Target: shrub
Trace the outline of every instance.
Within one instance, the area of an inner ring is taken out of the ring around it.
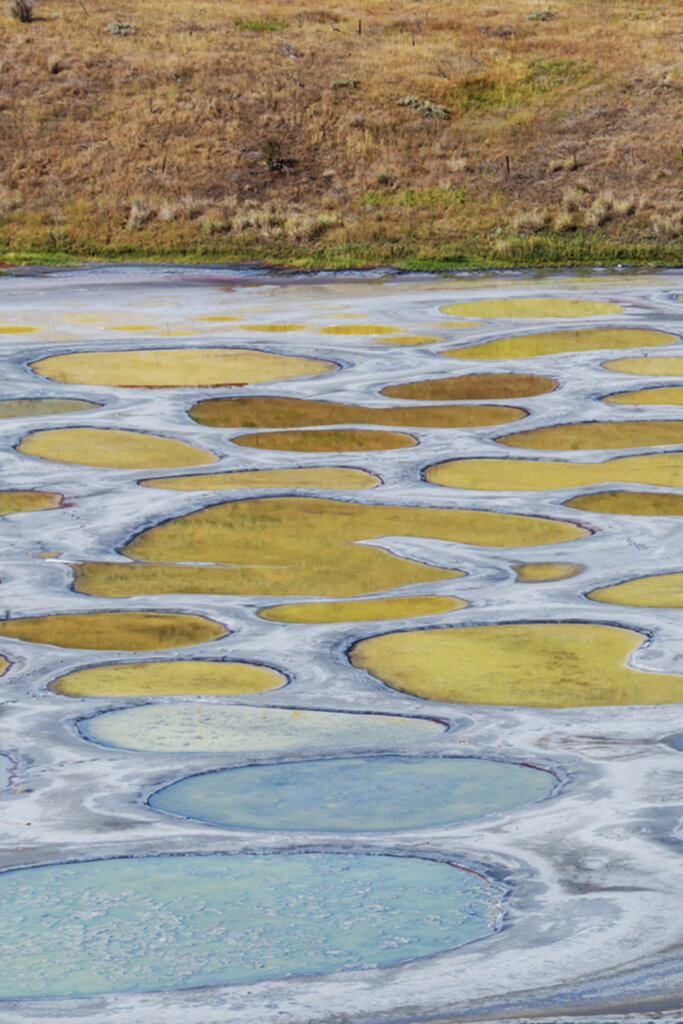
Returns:
[[[33,0],[11,0],[9,7],[10,16],[24,23],[30,23],[33,19]]]
[[[397,101],[398,105],[412,108],[427,116],[443,119],[449,117],[450,111],[444,105],[436,104],[429,100],[424,100],[414,95],[408,95],[401,98]]]
[[[121,22],[116,20],[109,23],[106,28],[107,32],[114,35],[127,36],[135,34],[137,31],[137,26],[133,23]]]

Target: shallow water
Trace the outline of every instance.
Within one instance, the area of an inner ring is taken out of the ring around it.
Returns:
[[[211,399],[199,403],[190,410],[190,415],[198,422],[212,427],[261,428],[290,428],[339,424],[379,424],[387,426],[455,428],[483,426],[514,421],[524,416],[524,410],[502,406],[420,406],[377,408],[329,402],[308,401],[288,398],[278,399]],[[435,400],[448,399],[510,398],[525,394],[535,394],[552,389],[555,383],[542,378],[526,378],[520,375],[506,375],[502,381],[491,380],[490,384],[480,378],[474,381],[461,378],[462,384],[456,385],[454,381],[420,382],[416,385],[421,394],[412,393],[412,385],[402,386],[410,392],[395,397],[416,398],[425,397],[424,390],[434,389],[436,393],[428,396]],[[243,436],[237,441],[244,443]],[[514,376],[521,380],[510,380]]]
[[[150,704],[104,713],[82,721],[79,728],[86,738],[108,745],[133,750],[169,753],[201,753],[333,751],[340,748],[360,748],[429,739],[443,731],[444,726],[435,721],[417,718],[232,705],[228,706],[187,702]]]
[[[327,499],[282,497],[230,502],[212,506],[145,531],[121,550],[138,563],[84,563],[76,568],[76,586],[81,592],[108,597],[149,593],[198,592],[287,595],[354,596],[417,583],[455,578],[463,573],[456,569],[442,570],[415,561],[399,558],[377,547],[358,543],[393,534],[497,546],[539,545],[571,541],[585,535],[585,531],[573,525],[551,520],[473,510],[451,510],[417,507],[372,505]],[[214,563],[219,559],[230,567],[181,565],[176,563]]]
[[[410,908],[421,915],[385,941],[390,963],[365,954],[357,931],[352,950],[366,968],[304,977],[273,938],[272,974],[211,976],[201,984],[213,919],[205,905],[202,936],[183,919],[170,929],[105,930],[107,949],[134,956],[89,999],[87,953],[54,955],[53,972],[4,970],[6,987],[16,977],[75,998],[0,1001],[6,1024],[80,1019],[92,1024],[356,1024],[451,1017],[546,1019],[582,1010],[599,1024],[625,1019],[631,1008],[683,1003],[683,863],[680,858],[680,761],[665,739],[679,735],[682,692],[680,519],[675,513],[683,488],[680,273],[560,275],[264,275],[248,268],[103,267],[1,276],[3,395],[11,416],[0,416],[0,465],[4,492],[30,493],[45,506],[0,516],[1,750],[12,758],[11,787],[0,793],[0,869],[100,859],[138,865],[157,855],[148,877],[159,879],[167,858],[199,853],[234,862],[247,852],[261,864],[286,852],[332,854],[332,832],[263,827],[253,818],[240,832],[160,811],[146,801],[187,777],[233,778],[249,766],[276,775],[293,761],[331,765],[396,758],[440,768],[457,759],[563,784],[539,801],[509,805],[482,817],[412,825],[436,806],[402,775],[401,798],[380,815],[370,786],[354,802],[332,788],[314,810],[333,831],[348,858],[368,862],[376,875],[354,900],[353,921],[361,928],[374,894],[393,889],[388,855],[422,853],[464,868],[451,874],[490,883],[498,931],[480,930],[475,907],[462,918],[482,940],[432,957],[417,950],[428,919],[417,897]],[[254,446],[272,445],[274,432],[380,435],[385,445],[394,431],[410,437],[406,447],[365,447],[335,443],[326,451]],[[77,886],[66,890],[51,936],[73,927]],[[262,964],[273,920],[266,917],[256,947]],[[266,795],[263,786],[249,803],[253,815]],[[315,891],[316,910],[324,905],[325,885]],[[34,939],[12,919],[8,931]],[[502,782],[482,794],[497,799]]]
[[[189,777],[151,795],[149,802],[155,809],[231,828],[266,829],[313,832],[378,832],[439,826],[502,811],[546,797],[557,783],[551,775],[524,766],[464,758],[406,758],[386,756],[283,763],[237,768]]]
[[[0,937],[0,999],[71,996],[113,992],[142,992],[261,980],[273,977],[323,974],[387,964],[440,952],[492,932],[497,892],[482,879],[442,863],[403,857],[369,857],[319,853],[315,854],[122,858],[33,868],[0,874],[0,894],[8,923]]]
[[[140,469],[195,466],[213,462],[217,460],[211,452],[170,438],[124,430],[89,428],[66,428],[36,432],[26,435],[16,449],[21,453],[60,463],[73,463],[97,467],[124,469]]]
[[[56,679],[49,687],[56,693],[73,697],[146,697],[176,695],[212,695],[225,696],[270,690],[283,686],[287,682],[284,675],[271,669],[246,663],[190,660],[119,663],[78,670]]]
[[[630,653],[639,647],[644,638],[635,632],[611,626],[573,623],[535,623],[392,632],[361,641],[351,649],[351,663],[367,670],[388,685],[425,699],[475,704],[491,704],[557,707],[675,703],[683,696],[683,676],[638,671],[624,664]]]
[[[15,618],[0,621],[0,635],[34,643],[70,648],[132,650],[150,650],[190,646],[225,636],[228,630],[203,616],[148,612],[112,612],[77,613]]]
[[[32,364],[32,370],[59,382],[125,387],[198,387],[260,383],[329,372],[337,368],[335,364],[318,360],[274,355],[264,352],[236,349],[183,349],[130,350],[105,352],[75,353],[50,357]]]
[[[484,360],[501,360],[540,357],[564,353],[659,346],[676,343],[679,335],[659,331],[626,329],[594,328],[595,329],[563,330],[505,337],[471,346],[464,346],[445,351],[444,355],[457,358]],[[613,364],[604,364],[608,368],[615,368]]]

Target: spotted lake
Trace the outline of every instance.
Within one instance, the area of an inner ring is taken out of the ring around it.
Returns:
[[[683,274],[527,275],[273,274],[237,269],[121,266],[7,273],[0,278],[0,672],[2,679],[0,746],[0,1022],[88,1020],[89,1024],[389,1024],[400,1021],[515,1020],[679,1020],[683,997],[683,865],[681,854],[683,651]]]

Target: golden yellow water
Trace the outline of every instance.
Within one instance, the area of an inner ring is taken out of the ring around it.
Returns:
[[[321,333],[337,335],[364,335],[369,336],[387,334],[395,334],[399,333],[399,327],[373,324],[344,324],[338,325],[327,326],[320,328]]]
[[[525,416],[524,410],[503,406],[463,406],[391,407],[377,408],[315,400],[306,400],[273,396],[229,399],[221,398],[200,401],[189,410],[190,415],[196,422],[213,427],[236,427],[260,429],[277,428],[285,429],[336,424],[368,424],[388,426],[454,428],[493,425],[515,421]],[[473,393],[470,397],[499,397]],[[417,382],[421,384],[430,384],[435,382]]]
[[[110,468],[139,469],[164,468],[204,465],[218,461],[213,453],[174,439],[126,430],[115,430],[95,428],[64,428],[39,431],[26,435],[17,448],[19,452],[52,461]]]
[[[656,346],[674,343],[680,339],[675,335],[652,330],[600,328],[551,332],[500,338],[487,342],[446,351],[440,354],[456,358],[490,360],[526,358],[575,351],[590,351],[594,350]]]
[[[11,662],[4,657],[0,656],[0,676],[4,675],[7,670],[10,666]]]
[[[244,320],[244,318],[240,316],[220,315],[212,315],[206,316],[197,317],[197,320],[208,322],[231,322]]]
[[[356,490],[372,488],[381,483],[379,478],[365,471],[341,467],[316,467],[308,469],[298,468],[265,470],[239,471],[158,478],[138,481],[142,486],[166,489],[189,491],[233,489],[238,488],[296,488],[342,490]]]
[[[126,387],[194,387],[240,385],[273,381],[322,374],[338,368],[335,363],[312,358],[276,355],[255,350],[228,348],[185,348],[76,353],[48,357],[31,364],[35,372],[60,382]]]
[[[414,596],[335,602],[291,604],[267,608],[259,612],[260,617],[273,621],[293,623],[324,623],[384,620],[440,614],[466,607],[467,602],[457,598],[430,596]]]
[[[581,573],[584,569],[583,565],[575,563],[553,562],[535,562],[531,563],[522,563],[512,566],[519,581],[527,583],[557,581],[573,577]]]
[[[597,463],[570,463],[562,461],[545,461],[530,459],[462,459],[449,461],[427,468],[424,476],[428,482],[449,487],[478,490],[515,491],[531,491],[574,487],[611,482],[636,483],[683,488],[683,453],[668,453],[620,457]]]
[[[229,631],[217,623],[199,615],[143,612],[135,611],[61,614],[0,620],[0,635],[35,643],[46,644],[67,648],[124,650],[139,651],[183,647],[206,642],[225,636]]]
[[[388,396],[404,399],[428,401],[481,400],[490,399],[511,399],[542,394],[555,390],[557,383],[554,379],[530,374],[484,373],[429,380],[422,380],[383,388],[382,393]]]
[[[551,707],[564,707],[678,703],[683,701],[683,676],[642,671],[626,666],[627,657],[643,643],[644,637],[635,631],[611,626],[563,622],[559,623],[528,623],[420,630],[387,634],[360,641],[351,649],[351,664],[366,670],[393,688],[426,699],[458,703]]]
[[[683,405],[683,387],[663,387],[661,388],[647,389],[639,391],[626,392],[608,396],[603,399],[606,403],[613,404],[640,405]]]
[[[36,326],[18,325],[0,325],[0,334],[16,334],[36,332],[40,329]]]
[[[261,449],[312,452],[342,452],[388,450],[416,446],[417,440],[411,435],[389,431],[378,431],[358,429],[335,430],[291,430],[241,435],[232,439],[234,444]]]
[[[19,512],[31,511],[52,508],[56,508],[60,506],[62,496],[58,493],[31,491],[0,491],[0,515],[6,515]]]
[[[287,679],[277,671],[248,663],[211,661],[176,661],[139,662],[104,665],[72,672],[57,679],[50,685],[50,689],[59,694],[71,697],[143,697],[177,695],[231,695],[271,690],[283,686]]]
[[[81,400],[49,398],[25,398],[0,401],[0,419],[49,415],[89,410],[101,407],[97,403]]]
[[[586,535],[586,531],[567,523],[538,518],[468,510],[450,510],[397,506],[364,505],[321,498],[277,497],[229,502],[203,509],[145,531],[123,549],[126,556],[155,564],[85,563],[76,567],[76,586],[82,592],[106,596],[146,593],[187,592],[345,597],[384,591],[395,587],[461,576],[457,570],[439,569],[393,555],[377,547],[355,543],[392,535],[435,538],[464,543],[514,547],[569,541]],[[185,562],[210,563],[203,566],[176,564]],[[224,564],[211,566],[219,557]]]
[[[303,324],[280,323],[278,324],[256,324],[244,325],[241,329],[260,332],[269,332],[280,333],[304,330],[309,330],[308,326]]]
[[[624,308],[614,303],[589,300],[530,297],[515,299],[481,300],[453,303],[440,308],[443,313],[460,317],[507,318],[558,318],[599,316],[622,313]]]
[[[642,421],[589,422],[557,425],[496,438],[499,443],[516,448],[556,450],[586,450],[628,448],[683,444],[683,421],[659,420]]]
[[[604,368],[613,371],[632,374],[654,376],[683,376],[683,356],[664,356],[662,357],[646,357],[624,358],[603,363]]]
[[[683,573],[677,572],[636,578],[623,583],[593,590],[587,594],[588,598],[602,603],[626,605],[640,607],[656,607],[683,608]]]
[[[683,494],[668,493],[624,491],[606,491],[580,495],[564,503],[569,507],[589,511],[605,513],[636,515],[674,516],[683,515]]]

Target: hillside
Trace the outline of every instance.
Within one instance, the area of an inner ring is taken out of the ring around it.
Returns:
[[[36,0],[31,22],[21,22],[10,9],[29,0],[12,0],[0,19],[0,260],[55,260],[72,257],[266,261],[331,266],[390,263],[406,266],[680,262],[683,254],[683,4],[678,0],[565,0],[543,10],[532,0],[487,3],[480,0],[372,0],[351,4],[283,0],[247,5],[226,0],[128,0],[120,7],[102,0]]]

